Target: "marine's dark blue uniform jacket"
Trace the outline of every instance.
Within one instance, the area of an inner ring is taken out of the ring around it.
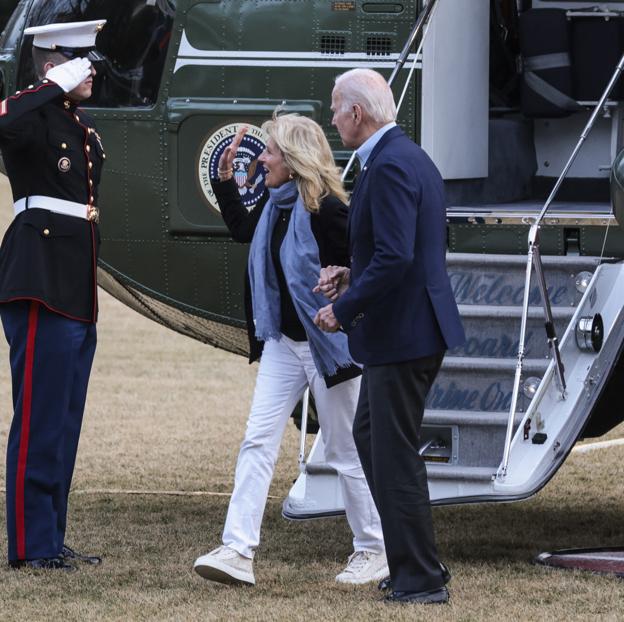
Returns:
[[[396,363],[439,353],[463,343],[464,333],[446,269],[446,217],[443,181],[436,167],[424,151],[409,139],[398,126],[385,133],[373,150],[360,175],[352,197],[349,218],[349,239],[351,254],[351,286],[334,305],[334,313],[348,335],[351,353],[358,362],[368,365]]]
[[[59,86],[44,79],[0,103],[0,142],[5,168],[11,184],[14,201],[33,196],[45,196],[85,205],[97,205],[97,190],[105,156],[99,136],[90,117],[68,100]],[[27,209],[16,217],[6,232],[0,251],[0,302],[27,299],[39,301],[51,310],[71,318],[88,322],[97,321],[96,269],[99,246],[98,225],[85,219],[40,209]]]

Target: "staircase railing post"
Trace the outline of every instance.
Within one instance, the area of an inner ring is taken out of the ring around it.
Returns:
[[[538,239],[539,229],[536,225],[532,225],[529,235],[529,246],[525,276],[525,280],[518,352],[512,395],[506,431],[503,458],[500,466],[497,472],[497,478],[504,478],[507,474],[514,424],[517,408],[525,351],[526,332],[528,317],[528,312],[530,301],[530,285],[532,273],[534,249]]]

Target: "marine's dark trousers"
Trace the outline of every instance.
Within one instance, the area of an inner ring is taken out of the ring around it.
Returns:
[[[75,461],[89,377],[96,346],[96,325],[70,319],[49,311],[37,302],[19,301],[0,305],[0,315],[10,350],[14,414],[7,446],[6,488],[8,555],[10,561],[58,556],[64,543],[68,497]]]
[[[355,442],[370,489],[380,515],[393,589],[397,591],[424,591],[436,589],[444,585],[435,545],[425,463],[419,452],[420,431],[426,397],[442,362],[443,354],[402,363],[364,367],[359,400],[353,427]]]

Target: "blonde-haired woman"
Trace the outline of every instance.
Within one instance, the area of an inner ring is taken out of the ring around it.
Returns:
[[[312,322],[317,310],[325,304],[323,295],[313,292],[321,266],[348,265],[346,227],[347,217],[346,196],[329,146],[320,126],[310,119],[293,114],[283,114],[262,125],[269,140],[259,159],[265,170],[266,191],[250,213],[242,204],[233,175],[233,162],[246,129],[241,129],[218,161],[219,179],[211,181],[226,225],[235,241],[251,243],[246,281],[245,304],[252,362],[261,356],[253,400],[245,434],[237,462],[234,489],[229,506],[221,546],[197,559],[193,568],[203,577],[216,582],[254,585],[253,558],[260,539],[260,527],[283,432],[291,414],[308,385],[313,393],[325,445],[326,461],[338,471],[347,517],[353,536],[354,551],[344,571],[335,578],[339,582],[360,584],[385,578],[388,573],[380,521],[354,445],[352,427],[360,383],[360,371],[349,355],[346,335],[322,333]]]

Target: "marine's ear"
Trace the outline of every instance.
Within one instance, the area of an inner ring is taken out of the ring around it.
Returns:
[[[50,61],[47,61],[43,66],[43,72],[44,76],[46,75],[48,71],[56,66],[54,62]]]

